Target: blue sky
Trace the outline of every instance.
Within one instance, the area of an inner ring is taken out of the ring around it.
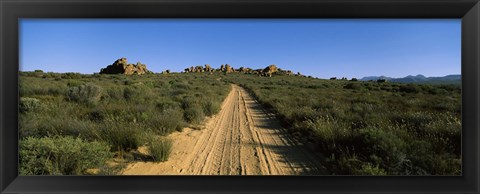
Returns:
[[[461,19],[428,19],[418,20],[396,19],[289,19],[261,19],[131,19],[20,19],[20,70],[29,71],[40,69],[50,72],[68,72],[93,73],[110,64],[119,58],[126,57],[130,63],[143,62],[151,71],[158,72],[168,69],[172,71],[181,71],[187,67],[198,65],[210,64],[214,67],[218,67],[222,64],[229,64],[236,68],[242,66],[254,68],[262,68],[270,64],[304,74],[322,78],[336,77],[361,78],[365,76],[382,75],[393,77],[422,74],[426,76],[442,76],[452,74],[460,74],[461,66]]]

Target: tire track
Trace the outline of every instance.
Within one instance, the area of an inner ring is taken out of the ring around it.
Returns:
[[[253,175],[320,175],[324,171],[317,156],[293,140],[272,114],[267,112],[246,90],[236,85],[232,85],[232,89],[223,103],[220,112],[211,118],[207,119],[203,130],[195,130],[187,128],[182,132],[171,133],[170,137],[174,142],[172,154],[168,161],[160,163],[146,162],[136,162],[129,165],[123,170],[122,174],[157,175]]]

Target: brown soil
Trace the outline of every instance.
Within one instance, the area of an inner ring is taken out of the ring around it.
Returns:
[[[187,128],[182,132],[172,133],[169,137],[174,141],[172,153],[168,161],[159,163],[149,162],[137,162],[129,164],[121,173],[125,175],[310,175],[321,174],[325,171],[320,164],[316,155],[294,141],[273,115],[269,113],[244,89],[236,85],[232,85],[232,89],[223,104],[220,112],[212,118],[208,118],[201,130]]]

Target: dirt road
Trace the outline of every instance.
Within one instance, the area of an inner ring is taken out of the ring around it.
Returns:
[[[207,119],[203,129],[197,130],[187,128],[182,132],[176,132],[168,136],[174,141],[172,153],[168,161],[160,163],[146,162],[138,162],[128,165],[121,173],[127,175],[301,175],[322,174],[323,170],[316,157],[303,147],[298,145],[290,138],[285,130],[273,116],[265,111],[257,101],[244,89],[236,85],[232,85],[232,89],[223,104],[220,112],[212,118]]]

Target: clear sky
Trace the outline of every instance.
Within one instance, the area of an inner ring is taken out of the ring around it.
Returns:
[[[339,77],[357,78],[382,75],[393,77],[422,74],[426,76],[442,76],[461,73],[461,19],[425,19],[421,20],[393,19],[292,19],[288,20],[268,19],[144,19],[20,19],[20,71],[30,71],[41,69],[48,72],[76,72],[92,74],[113,63],[117,58],[126,57],[129,63],[141,62],[146,64],[148,69],[158,72],[168,69],[172,71],[181,71],[187,67],[208,64],[216,68],[223,64],[229,64],[236,68],[242,66],[254,68],[263,68],[273,63],[281,68],[320,78]]]

